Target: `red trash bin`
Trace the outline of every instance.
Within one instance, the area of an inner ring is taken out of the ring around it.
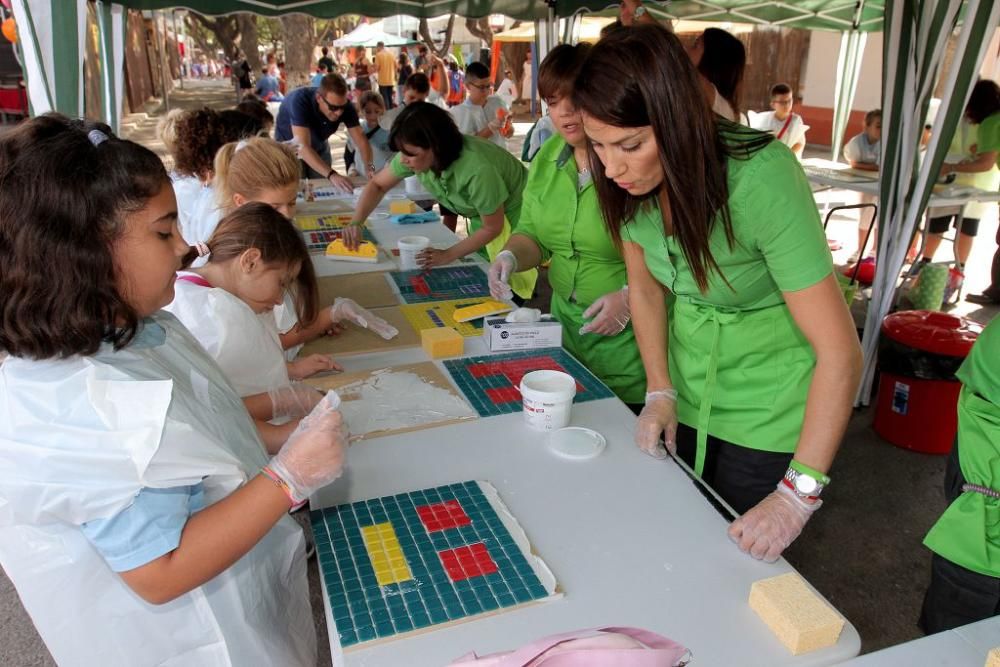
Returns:
[[[980,324],[966,319],[934,311],[903,311],[887,316],[883,321],[879,346],[880,380],[873,428],[882,438],[899,447],[932,454],[946,454],[950,452],[957,432],[957,401],[961,386],[955,375],[983,328]]]

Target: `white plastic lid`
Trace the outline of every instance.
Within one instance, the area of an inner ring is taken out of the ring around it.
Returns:
[[[557,455],[565,458],[577,460],[589,459],[597,456],[606,448],[606,440],[603,435],[591,429],[582,427],[567,427],[553,431],[550,435],[548,446],[551,451]]]

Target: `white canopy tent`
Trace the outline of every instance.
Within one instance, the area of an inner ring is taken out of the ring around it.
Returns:
[[[354,30],[333,42],[335,47],[362,47],[373,48],[380,42],[389,47],[407,46],[418,43],[411,39],[384,32],[382,22],[381,21],[374,23],[362,23]]]

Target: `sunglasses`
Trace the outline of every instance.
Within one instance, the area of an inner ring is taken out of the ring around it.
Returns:
[[[335,105],[331,103],[324,97],[320,96],[319,98],[326,106],[331,112],[342,112],[350,105],[350,101],[342,105]]]

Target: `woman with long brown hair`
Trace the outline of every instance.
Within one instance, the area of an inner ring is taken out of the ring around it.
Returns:
[[[636,428],[636,442],[645,452],[662,459],[661,432],[669,450],[684,459],[741,516],[730,527],[730,537],[754,557],[773,561],[795,539],[820,503],[818,499],[847,423],[860,373],[860,346],[832,269],[832,262],[807,180],[790,151],[767,135],[731,123],[712,114],[695,69],[678,39],[660,25],[638,25],[612,32],[594,47],[573,86],[593,156],[594,180],[608,232],[622,248],[626,264],[633,326],[647,376],[647,397]],[[665,305],[664,293],[673,298],[672,306]]]

